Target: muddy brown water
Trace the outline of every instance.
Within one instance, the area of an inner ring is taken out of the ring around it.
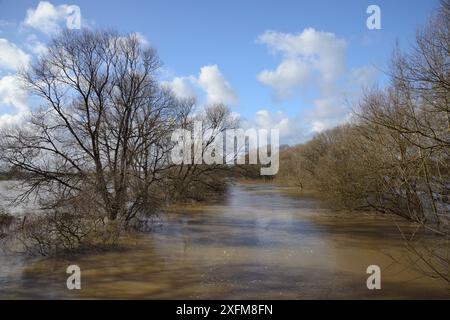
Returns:
[[[116,252],[98,253],[63,259],[26,258],[19,255],[0,255],[0,298],[12,299],[23,298],[127,298],[150,299],[317,299],[450,299],[449,286],[441,281],[434,280],[408,267],[408,254],[404,247],[399,233],[389,217],[372,214],[335,213],[320,206],[316,199],[291,196],[286,188],[268,184],[235,184],[223,200],[208,204],[179,206],[163,217],[154,227],[152,232],[140,237],[138,246]],[[81,269],[81,290],[68,290],[66,286],[66,267],[76,263]],[[366,284],[367,277],[366,268],[370,265],[378,265],[381,269],[381,290],[368,290]]]

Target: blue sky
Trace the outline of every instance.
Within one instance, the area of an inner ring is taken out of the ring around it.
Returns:
[[[384,69],[397,39],[405,49],[413,42],[416,28],[424,23],[439,1],[367,1],[363,0],[343,1],[267,1],[263,0],[227,1],[186,0],[182,1],[73,1],[69,0],[44,2],[34,1],[0,0],[0,124],[20,118],[14,116],[28,111],[31,103],[25,93],[14,89],[13,77],[20,62],[31,60],[45,48],[45,44],[58,28],[66,23],[68,6],[76,6],[81,12],[81,27],[96,28],[114,28],[123,33],[138,32],[144,42],[156,48],[164,65],[160,78],[179,95],[196,95],[200,104],[222,100],[231,105],[232,110],[241,117],[246,126],[279,127],[284,142],[293,143],[303,140],[314,133],[342,122],[348,119],[348,106],[345,101],[356,101],[363,87],[385,84]],[[381,30],[368,30],[366,26],[366,9],[372,3],[381,8]]]

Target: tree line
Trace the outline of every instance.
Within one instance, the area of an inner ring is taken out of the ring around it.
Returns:
[[[279,179],[296,186],[302,190],[316,190],[335,207],[357,210],[374,210],[401,216],[417,223],[438,236],[438,245],[433,249],[429,246],[419,249],[416,242],[408,241],[408,245],[420,258],[433,275],[450,281],[449,239],[450,235],[450,55],[450,1],[444,0],[423,28],[417,31],[415,43],[409,51],[405,52],[395,48],[388,71],[390,82],[385,89],[374,88],[366,91],[358,105],[354,107],[352,120],[348,123],[318,134],[306,143],[291,148],[281,153]]]

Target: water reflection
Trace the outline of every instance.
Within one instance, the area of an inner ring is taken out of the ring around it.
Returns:
[[[319,207],[314,199],[289,197],[283,188],[271,185],[238,184],[232,187],[224,201],[202,206],[185,206],[174,208],[170,214],[166,215],[161,226],[154,229],[152,233],[141,237],[139,246],[126,251],[86,255],[69,259],[41,259],[22,261],[1,257],[2,269],[0,276],[0,297],[5,298],[224,298],[251,298],[255,299],[288,298],[449,298],[449,290],[444,284],[423,277],[411,270],[406,269],[400,261],[404,253],[398,232],[385,217],[349,214],[337,217],[334,213]],[[82,291],[67,291],[65,268],[70,264],[78,264],[82,271]],[[378,264],[382,270],[382,291],[369,291],[366,287],[366,267],[371,264]],[[5,268],[7,260],[9,267]]]

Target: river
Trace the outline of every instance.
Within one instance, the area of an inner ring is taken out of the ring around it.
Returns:
[[[427,277],[408,267],[408,253],[404,248],[398,229],[393,225],[391,217],[373,214],[335,213],[321,206],[315,198],[293,196],[288,188],[267,184],[240,183],[231,187],[224,199],[210,203],[174,207],[155,224],[151,232],[140,237],[139,244],[125,250],[91,254],[68,258],[27,258],[14,254],[0,255],[0,298],[8,299],[25,298],[127,298],[150,299],[342,299],[406,299],[427,298],[450,299],[448,284]],[[67,290],[66,285],[66,267],[76,263],[81,269],[81,290]],[[368,290],[366,269],[370,265],[378,265],[381,269],[381,290]]]

